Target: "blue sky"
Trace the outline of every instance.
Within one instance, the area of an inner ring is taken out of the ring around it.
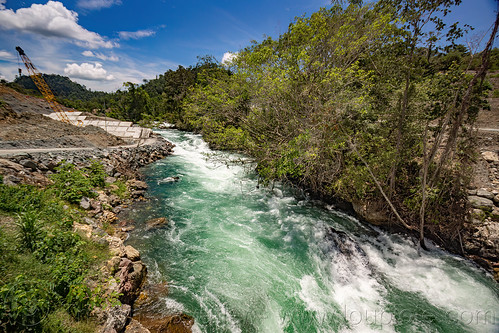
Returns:
[[[171,69],[195,64],[199,55],[212,55],[221,61],[227,52],[236,52],[254,40],[261,41],[264,35],[275,37],[284,32],[296,16],[308,15],[329,4],[328,0],[165,0],[102,0],[38,1],[0,0],[0,77],[12,80],[17,72],[18,64],[15,46],[20,45],[41,72],[64,75],[94,90],[113,91],[120,88],[125,80],[138,83]],[[475,30],[466,38],[471,42],[475,36],[483,35],[495,20],[496,0],[463,0],[462,5],[451,14],[450,19],[475,26]]]

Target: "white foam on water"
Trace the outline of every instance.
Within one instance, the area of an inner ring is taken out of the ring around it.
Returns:
[[[167,131],[175,144],[176,163],[184,163],[189,166],[182,170],[182,180],[178,185],[191,182],[198,193],[186,193],[172,200],[171,207],[185,207],[191,216],[180,224],[172,224],[164,232],[165,240],[202,256],[188,259],[194,262],[202,262],[201,271],[189,272],[183,281],[203,284],[196,287],[201,291],[192,292],[185,286],[174,286],[191,297],[197,309],[208,318],[209,323],[198,323],[195,330],[202,331],[209,324],[215,325],[218,331],[244,332],[243,320],[235,315],[255,310],[255,322],[250,323],[260,332],[282,332],[297,319],[286,312],[295,301],[316,319],[308,331],[329,332],[339,329],[323,319],[332,317],[346,325],[339,328],[343,332],[391,332],[395,330],[393,318],[379,317],[387,306],[388,284],[403,291],[416,293],[438,308],[458,313],[499,309],[499,302],[492,290],[467,271],[462,271],[446,262],[437,251],[419,256],[411,240],[378,232],[378,239],[375,232],[362,233],[370,229],[348,215],[334,211],[334,207],[328,207],[322,212],[309,201],[292,198],[278,183],[273,193],[267,189],[256,189],[256,181],[244,178],[244,169],[239,166],[227,166],[206,160],[206,153],[213,153],[199,135]],[[346,232],[350,236],[340,239],[342,248],[327,243],[327,225]],[[414,331],[433,331],[437,328],[431,321],[414,323]],[[496,328],[491,323],[482,325],[468,325],[473,332],[492,332]],[[188,239],[199,232],[203,238],[194,237],[195,243]],[[230,205],[215,202],[227,198]],[[184,258],[172,258],[171,262],[183,262]],[[362,236],[354,235],[347,230],[354,230]],[[297,253],[295,247],[304,251]],[[203,195],[209,197],[205,203]]]
[[[213,300],[214,300],[217,305],[219,309],[220,314],[224,320],[228,325],[232,333],[240,333],[242,332],[237,323],[225,306],[216,296],[207,290],[206,289],[206,294]]]
[[[370,243],[366,242],[361,245],[375,269],[388,278],[391,284],[402,290],[419,294],[436,307],[446,310],[449,314],[457,316],[475,332],[491,332],[498,328],[499,304],[497,296],[490,289],[483,285],[465,271],[451,266],[439,255],[450,256],[449,254],[432,252],[426,254],[423,250],[420,257],[412,241],[399,239],[394,243],[393,238],[386,235],[380,237],[381,241]],[[496,320],[487,320],[483,317],[488,312]]]

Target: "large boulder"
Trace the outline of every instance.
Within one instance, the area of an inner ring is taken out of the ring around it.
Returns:
[[[139,322],[136,320],[132,319],[130,323],[126,326],[125,333],[150,333],[150,331],[146,328]]]
[[[123,248],[123,252],[122,257],[125,257],[131,260],[132,262],[141,260],[140,259],[140,254],[138,250],[137,250],[133,247],[129,245],[128,245]]]
[[[161,318],[140,318],[142,324],[153,332],[165,332],[188,333],[192,333],[192,327],[194,324],[194,318],[188,315],[181,313],[183,314],[176,314],[168,316]]]
[[[6,159],[0,159],[0,168],[9,169],[15,171],[19,173],[24,171],[24,169],[21,165]]]
[[[20,164],[24,167],[33,171],[37,170],[38,166],[37,163],[32,160],[28,159],[24,159],[19,162],[19,164]]]
[[[86,210],[90,209],[91,205],[91,200],[87,197],[82,197],[80,201],[80,207]]]
[[[486,151],[482,152],[482,157],[488,162],[499,162],[499,157],[497,153],[492,151]]]
[[[147,269],[145,265],[140,261],[133,262],[127,258],[121,258],[119,275],[120,283],[118,290],[121,295],[119,298],[120,301],[125,304],[132,304],[139,295],[141,286],[145,281],[147,273]]]
[[[483,188],[482,189],[478,189],[476,195],[477,196],[485,198],[492,200],[493,200],[494,196],[495,195],[491,192]]]
[[[157,218],[149,220],[146,223],[145,230],[151,230],[149,229],[159,228],[167,225],[168,224],[168,220],[164,217],[159,217],[161,218]]]
[[[129,187],[136,190],[145,190],[149,187],[148,186],[145,182],[139,180],[133,179],[127,182]]]
[[[475,196],[468,196],[468,200],[473,208],[476,208],[490,211],[491,210],[493,209],[494,205],[493,201],[489,199],[483,197]]]
[[[103,333],[118,333],[123,331],[130,316],[131,312],[131,306],[127,304],[123,304],[119,306],[115,306],[111,308],[107,311],[107,319],[103,327],[100,332]]]

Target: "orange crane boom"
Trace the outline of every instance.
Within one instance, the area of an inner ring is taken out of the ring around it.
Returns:
[[[79,121],[76,125],[69,119],[59,103],[57,103],[54,95],[48,85],[43,78],[41,74],[30,60],[21,47],[17,46],[16,48],[30,76],[37,87],[51,107],[56,114],[60,121],[66,123],[74,125],[81,126],[83,122]]]

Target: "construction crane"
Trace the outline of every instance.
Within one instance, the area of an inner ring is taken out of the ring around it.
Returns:
[[[16,49],[24,64],[29,74],[33,81],[61,122],[62,122],[78,126],[82,126],[82,121],[78,121],[74,123],[69,119],[62,107],[56,100],[55,97],[50,88],[43,78],[41,74],[30,60],[21,47],[17,46]]]

